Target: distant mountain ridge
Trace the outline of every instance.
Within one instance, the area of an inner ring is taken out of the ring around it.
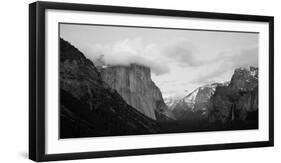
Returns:
[[[206,102],[209,100],[216,90],[216,87],[219,86],[226,86],[230,83],[229,82],[225,82],[223,83],[217,83],[207,84],[196,89],[192,92],[183,98],[183,101],[188,104],[189,107],[194,111],[198,110],[199,109],[196,104]]]
[[[223,83],[217,83],[207,84],[196,89],[183,98],[179,100],[178,100],[176,104],[174,104],[173,112],[175,115],[177,119],[182,119],[180,120],[189,119],[200,118],[204,117],[204,119],[207,115],[209,104],[210,106],[209,101],[216,90],[216,87],[220,85],[227,85],[230,83],[227,82]],[[196,111],[196,117],[194,114]]]
[[[176,95],[176,97],[172,96],[168,97],[165,97],[164,100],[165,104],[167,105],[168,109],[172,111],[175,107],[178,102],[182,99],[181,97],[177,97]]]

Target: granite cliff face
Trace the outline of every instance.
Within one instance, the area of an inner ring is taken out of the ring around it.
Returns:
[[[151,79],[151,74],[150,69],[144,66],[139,65],[135,64],[132,64],[128,66],[110,66],[104,67],[100,69],[102,80],[106,82],[109,86],[117,91],[123,98],[127,103],[139,111],[152,119],[160,121],[164,121],[173,119],[173,114],[168,110],[166,105],[163,100],[161,91],[160,90]]]
[[[160,129],[157,123],[129,105],[126,102],[118,93],[102,80],[102,77],[93,63],[84,56],[80,51],[70,44],[62,39],[60,39],[60,138],[88,137],[95,136],[106,136],[125,135],[158,133]]]
[[[223,86],[217,87],[216,91],[211,99],[211,105],[212,103],[209,119],[210,122],[215,122],[228,123],[232,121],[240,121],[244,122],[249,123],[254,126],[257,126],[258,118],[258,68],[252,67],[248,67],[246,68],[240,68],[236,69],[234,73],[230,82],[229,86]]]

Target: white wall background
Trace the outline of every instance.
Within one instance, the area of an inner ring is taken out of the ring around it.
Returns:
[[[0,108],[0,162],[32,162],[27,159],[28,143],[28,4],[34,1],[30,0],[9,0],[1,2],[0,16],[1,20],[0,31]],[[257,0],[253,1],[239,0],[213,0],[209,1],[199,0],[134,0],[109,0],[105,1],[99,0],[66,0],[57,0],[63,2],[90,3],[94,4],[116,5],[142,7],[188,10],[245,14],[251,14],[275,16],[275,147],[265,148],[247,149],[216,151],[200,152],[173,154],[152,155],[144,156],[123,157],[89,160],[67,161],[70,162],[95,162],[99,163],[120,162],[124,163],[139,162],[214,162],[218,163],[223,162],[233,163],[242,162],[280,162],[281,158],[281,117],[281,112],[279,108],[281,107],[281,88],[279,83],[281,82],[281,55],[280,57],[281,49],[279,45],[281,42],[281,13],[279,1],[275,0]]]

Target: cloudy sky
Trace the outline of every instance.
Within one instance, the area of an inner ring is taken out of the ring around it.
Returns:
[[[118,65],[128,65],[131,63],[136,63],[150,67],[152,72],[152,79],[160,89],[164,97],[175,96],[182,97],[198,87],[208,83],[229,81],[235,68],[247,66],[258,66],[258,33],[252,33],[225,32],[211,31],[185,30],[124,27],[86,25],[60,24],[60,37],[68,41],[80,50],[89,58],[94,60],[102,56],[107,64]]]

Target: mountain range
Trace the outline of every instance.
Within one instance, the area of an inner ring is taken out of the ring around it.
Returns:
[[[169,108],[174,114],[177,120],[197,122],[197,124],[201,122],[209,125],[216,123],[223,124],[232,128],[234,122],[248,127],[245,128],[258,128],[258,68],[254,67],[244,67],[235,69],[233,76],[229,82],[208,84],[200,87],[196,89],[184,97],[180,99],[166,99],[166,101],[169,101]],[[244,128],[239,125],[235,128]]]

